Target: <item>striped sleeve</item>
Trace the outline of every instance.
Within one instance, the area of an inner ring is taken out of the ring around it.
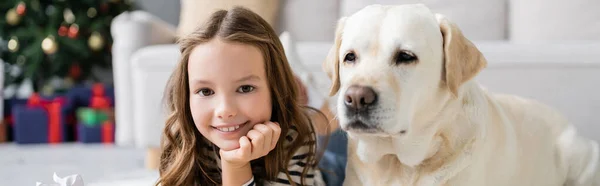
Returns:
[[[279,172],[277,179],[273,182],[269,182],[268,186],[269,185],[274,186],[279,186],[292,185],[292,181],[296,185],[300,186],[302,175],[305,167],[310,166],[308,160],[309,155],[310,151],[310,147],[307,143],[307,145],[301,147],[296,151],[288,164],[288,168],[289,176],[283,171]],[[322,185],[323,181],[319,171],[312,168],[307,170],[305,175],[304,184],[305,185],[315,186]],[[296,137],[295,134],[290,134],[286,137],[289,143]]]

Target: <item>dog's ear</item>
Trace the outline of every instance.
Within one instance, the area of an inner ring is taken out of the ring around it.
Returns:
[[[444,73],[442,77],[450,92],[456,97],[458,97],[458,89],[463,83],[470,80],[476,76],[487,64],[486,60],[481,52],[477,49],[475,45],[465,38],[461,31],[456,24],[448,20],[444,15],[436,14],[436,18],[439,24],[443,39],[444,63]]]
[[[338,56],[341,43],[341,39],[342,33],[346,19],[346,17],[343,17],[338,20],[335,36],[334,44],[329,51],[328,55],[323,63],[322,67],[332,81],[332,85],[331,85],[329,94],[331,96],[335,95],[338,91],[340,87],[339,70],[339,60]]]

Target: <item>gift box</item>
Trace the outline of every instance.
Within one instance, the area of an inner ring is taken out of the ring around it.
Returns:
[[[91,98],[90,107],[81,107],[77,109],[78,133],[78,141],[84,143],[114,143],[114,109],[108,105],[110,104],[107,98],[103,96],[95,96]]]
[[[77,135],[77,141],[84,143],[114,143],[114,109],[108,107],[107,108],[105,104],[101,104],[102,106],[94,108],[86,107],[79,108],[77,111],[77,119],[78,123],[77,126],[78,130]]]
[[[27,103],[27,99],[9,98],[10,99],[5,99],[3,102],[3,116],[2,125],[4,126],[0,126],[0,130],[4,130],[4,141],[9,142],[14,140],[13,129],[13,122],[14,124],[12,113],[12,108],[16,105],[22,105]]]
[[[68,104],[64,107],[67,117],[67,121],[66,121],[69,131],[72,131],[73,135],[68,140],[79,141],[80,131],[78,126],[80,123],[77,117],[77,113],[80,108],[110,108],[114,103],[114,92],[113,87],[98,83],[91,85],[86,85],[82,84],[74,86],[67,91],[65,96],[67,99]]]
[[[14,141],[18,144],[45,143],[58,143],[66,141],[67,131],[68,133],[65,123],[65,113],[62,108],[66,101],[64,97],[57,97],[50,99],[44,99],[34,93],[29,99],[26,104],[13,105],[12,111],[13,131]]]
[[[106,121],[100,125],[92,125],[78,124],[78,141],[82,143],[102,143],[107,144],[114,143],[114,123],[113,123],[109,121]]]

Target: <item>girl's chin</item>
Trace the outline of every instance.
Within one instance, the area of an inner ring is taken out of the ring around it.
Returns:
[[[228,140],[216,145],[222,150],[227,151],[229,151],[234,150],[240,148],[239,141],[230,141]]]

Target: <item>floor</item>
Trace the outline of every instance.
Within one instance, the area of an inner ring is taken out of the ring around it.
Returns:
[[[36,182],[49,183],[54,183],[53,178],[54,171],[60,177],[65,177],[74,174],[79,174],[82,178],[86,186],[100,186],[109,185],[113,186],[124,185],[132,186],[139,185],[153,185],[158,176],[158,172],[154,170],[149,170],[144,168],[145,149],[128,148],[109,145],[95,144],[83,144],[75,143],[71,144],[49,145],[45,144],[35,145],[18,145],[11,143],[0,143],[0,185],[15,186],[35,185]]]

